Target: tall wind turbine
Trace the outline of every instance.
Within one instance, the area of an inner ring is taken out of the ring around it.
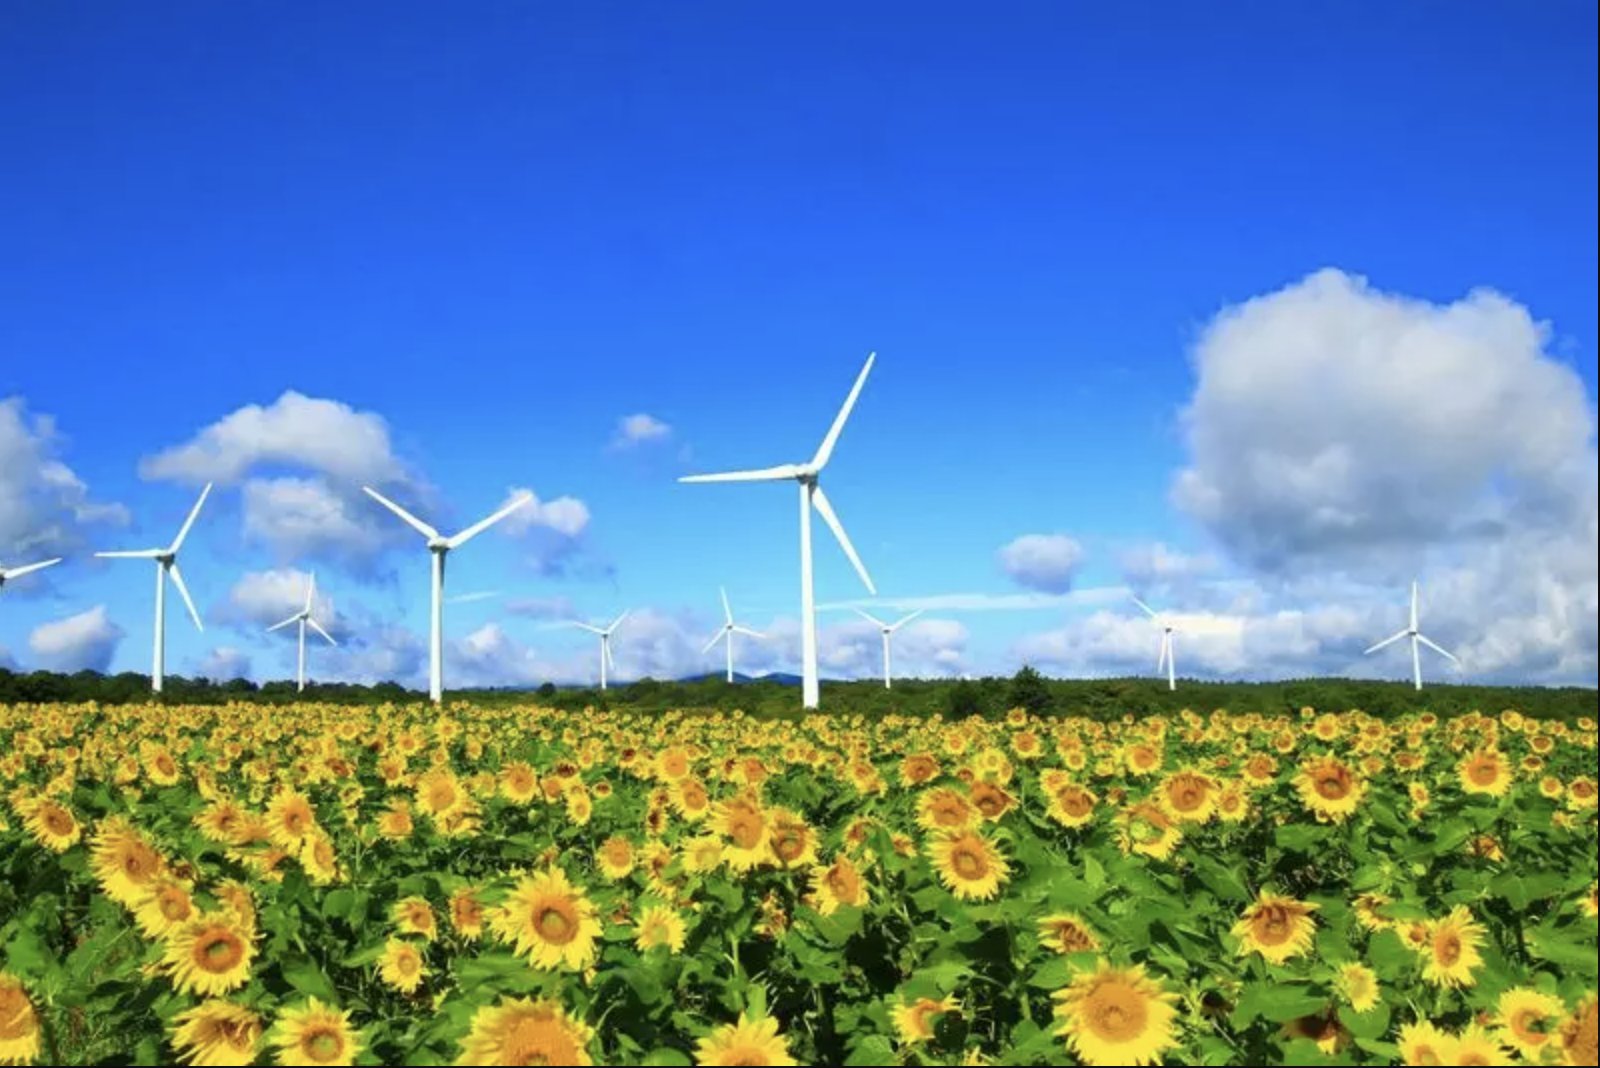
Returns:
[[[796,481],[799,488],[801,613],[802,621],[803,706],[813,709],[819,704],[819,689],[812,557],[811,514],[813,506],[831,530],[868,590],[875,595],[875,587],[819,482],[819,476],[828,463],[841,432],[875,361],[875,353],[869,355],[854,385],[817,452],[809,462],[786,464],[768,468],[682,477],[679,482],[737,482]]]
[[[0,590],[4,587],[7,581],[59,564],[62,558],[55,558],[30,564],[9,568],[0,566]]]
[[[718,641],[726,641],[726,677],[729,684],[734,683],[733,635],[740,634],[764,641],[766,635],[736,623],[725,589],[720,589],[725,615],[725,624],[712,637],[702,649],[702,655],[710,651]]]
[[[366,493],[391,511],[427,539],[427,547],[432,556],[430,669],[430,697],[435,704],[442,703],[443,693],[442,663],[443,643],[443,592],[446,556],[451,551],[460,547],[477,535],[533,500],[532,494],[521,495],[490,516],[448,538],[432,527],[370,487],[362,487]]]
[[[152,692],[161,693],[163,686],[165,637],[165,582],[169,576],[183,599],[197,629],[203,633],[203,624],[184,581],[177,560],[177,555],[193,526],[212,487],[208,482],[173,542],[167,547],[142,550],[110,551],[96,552],[97,557],[114,558],[152,559],[157,563],[152,680]]]
[[[316,583],[315,574],[309,577],[304,608],[282,621],[268,628],[269,632],[278,630],[298,622],[298,657],[297,692],[304,692],[306,679],[306,633],[308,626],[319,634],[331,645],[339,644],[332,637],[312,616],[313,601]]]
[[[1459,664],[1459,660],[1452,654],[1421,633],[1419,627],[1419,584],[1414,581],[1411,586],[1410,614],[1408,626],[1364,651],[1369,655],[1405,638],[1410,637],[1415,690],[1423,690],[1420,654],[1420,647],[1425,645],[1454,663]]]
[[[1163,668],[1166,670],[1170,691],[1176,691],[1175,659],[1175,638],[1176,628],[1170,618],[1160,615],[1146,603],[1135,596],[1134,601],[1163,631],[1158,664],[1158,674]]]
[[[631,613],[631,609],[625,611],[606,628],[579,621],[571,621],[573,626],[589,631],[599,637],[600,659],[599,689],[603,691],[607,689],[608,681],[608,666],[615,671],[615,661],[610,648],[610,640],[612,635]]]
[[[856,611],[865,619],[879,628],[881,634],[883,650],[883,663],[885,688],[890,689],[892,685],[891,660],[890,644],[893,633],[922,614],[920,608],[892,624],[886,623],[857,607]]]

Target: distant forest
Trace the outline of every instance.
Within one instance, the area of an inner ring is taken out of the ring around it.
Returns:
[[[1383,718],[1425,710],[1449,716],[1475,710],[1492,713],[1512,708],[1536,717],[1567,719],[1597,716],[1596,689],[1457,685],[1430,686],[1419,694],[1407,683],[1328,678],[1267,682],[1182,682],[1174,693],[1156,679],[1051,679],[1025,667],[1012,677],[969,680],[900,680],[891,691],[872,681],[823,682],[823,709],[836,714],[997,715],[1017,706],[1039,713],[1100,718],[1217,710],[1278,714],[1306,707],[1334,711],[1360,709]],[[759,680],[728,683],[719,676],[689,681],[638,680],[601,691],[585,688],[451,690],[446,699],[497,705],[535,703],[572,711],[593,707],[660,712],[676,709],[739,709],[762,718],[799,714],[799,688],[788,681]],[[292,682],[217,681],[167,676],[161,701],[177,704],[215,704],[236,701],[270,705],[300,701],[366,705],[423,701],[426,694],[397,685],[311,684],[299,695]],[[150,701],[149,676],[131,673],[109,676],[87,671],[69,675],[39,671],[19,674],[0,668],[0,704],[63,702],[133,703]]]

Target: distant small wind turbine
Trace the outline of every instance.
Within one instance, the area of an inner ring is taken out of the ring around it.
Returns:
[[[599,688],[603,691],[607,689],[608,681],[608,665],[613,672],[616,667],[614,657],[611,652],[610,641],[612,635],[631,613],[631,609],[626,610],[607,627],[601,627],[580,621],[571,621],[571,625],[590,632],[599,637],[600,659]]]
[[[702,649],[702,655],[709,652],[718,641],[726,641],[726,678],[728,683],[734,683],[734,674],[733,635],[740,634],[760,640],[764,640],[766,635],[736,623],[725,589],[720,589],[725,615],[725,623],[712,637]]]
[[[4,587],[7,581],[53,566],[62,562],[60,557],[11,568],[0,567],[0,590]]]
[[[891,636],[898,629],[920,616],[923,610],[916,610],[892,624],[886,623],[857,607],[856,611],[865,619],[879,628],[882,640],[884,680],[885,688],[889,689],[892,685],[891,660]]]
[[[1419,584],[1414,581],[1411,586],[1410,614],[1408,626],[1365,650],[1365,654],[1369,655],[1407,637],[1411,638],[1411,648],[1415,689],[1420,692],[1423,688],[1420,654],[1420,647],[1425,645],[1459,666],[1459,660],[1452,654],[1421,633],[1419,627]]]
[[[1158,613],[1138,597],[1133,597],[1134,602],[1163,630],[1160,652],[1158,659],[1158,673],[1164,668],[1167,673],[1169,690],[1176,691],[1175,656],[1175,638],[1176,628],[1171,619]]]
[[[306,679],[306,632],[308,626],[319,634],[331,645],[337,646],[337,642],[312,616],[313,601],[316,583],[315,574],[309,577],[304,608],[282,621],[268,628],[269,632],[278,630],[298,622],[298,657],[297,692],[304,692]]]
[[[142,550],[110,551],[96,552],[97,557],[114,558],[152,559],[157,563],[152,680],[152,692],[161,693],[163,686],[165,637],[165,582],[169,576],[181,595],[197,629],[203,633],[203,624],[177,564],[177,555],[194,524],[212,488],[212,483],[207,483],[174,541],[167,547]]]
[[[813,709],[819,705],[819,688],[811,529],[811,513],[813,506],[831,530],[869,592],[876,593],[872,580],[856,552],[819,482],[819,476],[828,463],[837,441],[875,361],[875,353],[869,355],[853,387],[814,457],[807,463],[791,463],[768,468],[681,477],[680,482],[733,482],[796,481],[799,487],[800,509],[800,569],[802,629],[803,707]]]
[[[432,559],[430,658],[430,697],[435,704],[442,703],[443,693],[443,593],[446,555],[451,551],[460,547],[477,535],[533,500],[532,494],[521,495],[493,514],[449,538],[370,487],[363,487],[365,492],[425,537]]]

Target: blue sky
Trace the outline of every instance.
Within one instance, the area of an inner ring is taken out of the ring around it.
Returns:
[[[882,593],[930,606],[905,662],[923,672],[1009,671],[1026,658],[1064,675],[1147,669],[1156,641],[1116,596],[1128,584],[1195,615],[1195,672],[1225,675],[1400,670],[1359,660],[1363,639],[1395,620],[1401,583],[1419,572],[1437,590],[1440,625],[1480,677],[1594,682],[1593,423],[1596,365],[1596,16],[1594,4],[1123,5],[816,4],[786,12],[747,5],[344,4],[318,10],[264,4],[8,4],[0,12],[0,204],[0,396],[14,427],[0,431],[0,557],[70,551],[71,564],[0,594],[0,662],[146,669],[151,595],[144,566],[85,563],[84,550],[164,542],[183,519],[205,464],[152,461],[251,404],[268,409],[266,440],[231,438],[231,462],[183,561],[209,629],[170,619],[169,670],[286,671],[288,648],[256,633],[275,595],[241,577],[314,565],[351,640],[323,666],[353,678],[412,671],[425,613],[426,557],[389,516],[350,498],[352,475],[383,475],[447,524],[471,522],[518,487],[583,504],[513,539],[497,533],[451,559],[450,594],[496,593],[449,610],[454,679],[522,681],[589,670],[592,655],[529,601],[591,617],[644,609],[623,672],[690,670],[713,623],[718,583],[778,638],[756,666],[785,668],[797,601],[794,493],[787,487],[680,487],[679,473],[808,458],[870,349],[880,357],[825,482]],[[833,604],[865,593],[819,526],[818,600]],[[872,644],[831,611],[833,673],[872,671]],[[318,417],[332,437],[381,430],[383,448],[293,446]],[[1033,595],[1044,608],[980,611],[954,594]],[[619,444],[619,419],[646,412],[669,431]],[[1385,438],[1425,406],[1425,438]],[[45,462],[66,465],[73,485],[37,476]],[[326,406],[280,406],[289,389]]]

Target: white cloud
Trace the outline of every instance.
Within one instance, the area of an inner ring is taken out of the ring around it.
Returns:
[[[330,475],[344,482],[376,484],[406,480],[406,470],[393,453],[386,421],[374,412],[360,412],[340,401],[310,397],[288,390],[271,405],[246,405],[199,431],[192,440],[140,460],[140,475],[147,479],[199,483],[234,484],[265,467],[307,468]]]
[[[385,682],[395,682],[414,689],[427,687],[428,653],[426,639],[406,627],[364,618],[352,621],[348,634],[337,648],[318,649],[313,669],[309,666],[307,672],[320,680],[341,681],[370,685]],[[446,685],[460,685],[459,681],[447,675]]]
[[[562,496],[548,501],[542,500],[530,488],[513,486],[501,506],[509,505],[516,497],[529,496],[533,500],[507,517],[499,526],[504,533],[516,537],[541,529],[550,531],[569,539],[579,537],[587,527],[591,517],[587,505],[580,499],[570,496]]]
[[[1206,554],[1191,554],[1157,541],[1128,547],[1119,554],[1119,564],[1131,584],[1142,587],[1188,581],[1215,573],[1220,568],[1220,562],[1216,557]]]
[[[1066,534],[1028,534],[1019,537],[1000,549],[998,555],[1002,570],[1019,585],[1049,593],[1064,593],[1071,588],[1075,572],[1085,555],[1082,545]]]
[[[646,444],[664,442],[672,436],[673,428],[667,423],[647,413],[636,413],[620,417],[611,443],[613,448],[620,449],[632,448]]]
[[[445,604],[465,604],[485,602],[499,598],[501,595],[500,591],[492,590],[474,591],[451,596],[445,598]]]
[[[196,670],[198,676],[218,681],[250,677],[252,664],[250,656],[233,646],[220,646],[213,649],[198,665]]]
[[[531,618],[564,620],[574,618],[576,613],[576,607],[571,598],[559,595],[546,597],[525,597],[508,600],[505,609],[512,614]]]
[[[0,563],[24,563],[40,557],[62,554],[82,548],[88,529],[97,526],[125,526],[129,521],[129,511],[121,504],[94,501],[85,482],[59,458],[64,443],[50,415],[30,414],[21,397],[0,399]]]
[[[278,559],[301,558],[333,559],[361,571],[390,542],[411,531],[372,512],[378,507],[365,497],[334,491],[323,478],[284,477],[248,480],[242,488],[245,538],[266,546]]]
[[[0,645],[0,669],[15,671],[19,670],[19,666],[6,647]]]
[[[1076,589],[1062,594],[1039,593],[1019,593],[997,594],[976,592],[845,600],[818,604],[818,611],[846,611],[858,608],[874,613],[879,611],[988,612],[1051,610],[1072,607],[1089,607],[1126,601],[1130,590],[1124,586]]]
[[[105,606],[100,606],[64,619],[40,625],[33,630],[29,638],[29,648],[43,666],[52,670],[71,673],[82,670],[106,671],[124,634],[122,629],[107,618]]]
[[[276,568],[263,571],[246,572],[233,584],[226,602],[215,612],[219,620],[243,625],[254,631],[260,631],[289,617],[303,609],[311,573],[291,568]],[[326,585],[317,588],[313,603],[313,617],[337,638],[347,630],[347,620],[340,615]]]

